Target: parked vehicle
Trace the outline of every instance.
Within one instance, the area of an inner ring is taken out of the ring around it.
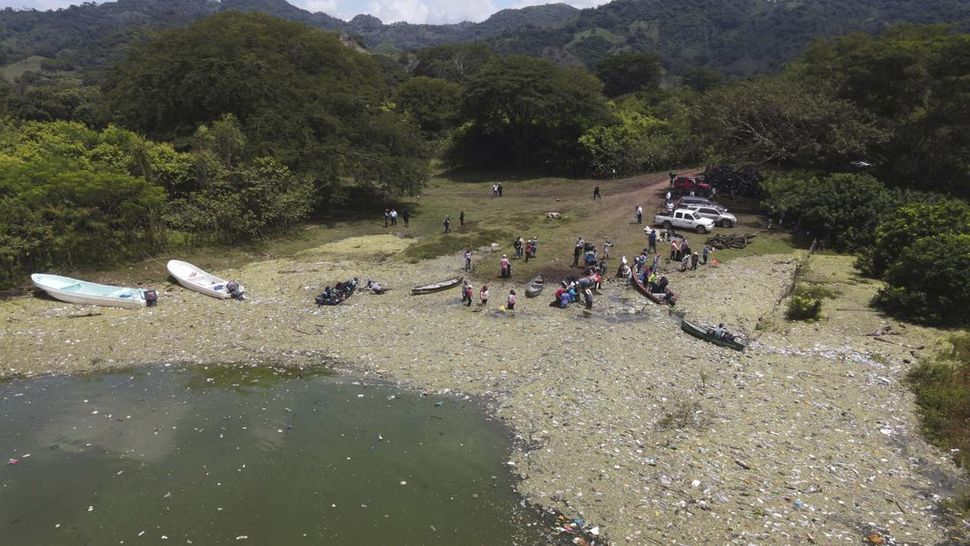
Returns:
[[[675,208],[685,208],[696,205],[697,206],[703,206],[712,207],[724,212],[728,211],[728,208],[706,197],[690,196],[685,196],[674,201]]]
[[[727,228],[733,227],[737,223],[737,219],[735,215],[711,206],[703,206],[693,205],[685,207],[685,209],[692,210],[698,215],[713,220],[715,224]]]
[[[656,215],[654,221],[654,225],[661,225],[669,230],[673,227],[678,227],[691,230],[701,234],[706,233],[712,230],[714,226],[714,221],[709,218],[702,217],[693,211],[688,209],[677,209],[672,214],[664,212]]]
[[[675,178],[673,185],[674,189],[684,192],[688,192],[693,191],[699,194],[707,194],[711,189],[711,185],[706,183],[695,177],[682,176]]]

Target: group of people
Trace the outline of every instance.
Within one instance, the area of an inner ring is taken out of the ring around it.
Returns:
[[[472,306],[474,290],[472,285],[469,281],[464,280],[461,287],[462,299],[462,303],[468,306]],[[479,305],[483,307],[487,305],[489,298],[489,289],[487,284],[483,284],[479,292],[480,303]],[[510,290],[506,300],[506,310],[513,311],[516,303],[517,295],[514,288]]]
[[[501,183],[497,183],[492,185],[492,196],[495,197],[502,197],[503,193],[503,187]]]
[[[395,226],[397,225],[399,214],[395,208],[385,208],[384,215],[384,227]],[[404,228],[409,226],[410,212],[406,208],[401,211],[400,216],[403,220]]]
[[[315,298],[315,302],[318,306],[327,305],[337,305],[341,303],[351,296],[354,292],[359,283],[358,277],[355,277],[350,280],[336,283],[334,287],[326,286],[323,292]],[[372,285],[372,281],[368,281],[368,285],[373,290]]]
[[[526,262],[535,258],[538,245],[538,238],[534,237],[526,241],[520,236],[513,241],[513,246],[515,253],[515,258],[520,259],[524,257]]]
[[[566,308],[571,304],[578,301],[581,296],[587,310],[593,308],[593,290],[600,288],[602,280],[602,277],[598,272],[591,275],[577,279],[571,277],[561,283],[555,294],[554,300],[549,305],[553,307]]]

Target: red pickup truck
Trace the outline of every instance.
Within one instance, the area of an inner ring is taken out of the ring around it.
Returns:
[[[693,191],[698,194],[707,194],[711,189],[711,185],[704,182],[694,177],[683,176],[675,178],[673,185],[674,188],[683,192],[688,192]]]

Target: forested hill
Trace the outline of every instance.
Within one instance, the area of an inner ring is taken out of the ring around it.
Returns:
[[[374,16],[360,15],[347,22],[322,13],[313,13],[279,0],[119,0],[100,4],[89,3],[55,11],[19,11],[8,8],[0,12],[0,65],[7,65],[35,56],[51,59],[59,56],[59,62],[87,67],[96,66],[107,60],[117,60],[122,54],[111,57],[113,48],[122,49],[147,29],[162,29],[184,26],[193,21],[221,11],[257,12],[342,33],[353,37],[371,49],[381,45],[394,50],[416,49],[446,43],[484,40],[522,30],[559,26],[575,17],[579,10],[564,4],[553,4],[501,11],[481,23],[464,23],[449,25],[414,25],[402,23],[385,25]]]
[[[707,66],[729,74],[744,75],[772,71],[801,52],[812,39],[855,31],[876,32],[896,23],[949,23],[961,30],[970,30],[970,3],[963,0],[720,0],[618,0],[602,6],[581,11],[561,3],[502,11],[482,22],[441,25],[384,24],[374,16],[360,15],[347,22],[322,13],[312,13],[280,0],[121,0],[102,4],[87,4],[53,12],[3,10],[0,16],[0,66],[34,57],[53,59],[64,68],[100,66],[120,58],[126,45],[139,37],[143,30],[182,26],[201,17],[225,10],[256,11],[350,35],[371,50],[389,52],[416,49],[448,43],[487,41],[499,52],[522,53],[592,66],[608,54],[623,51],[657,51],[670,71],[680,74],[695,66]]]

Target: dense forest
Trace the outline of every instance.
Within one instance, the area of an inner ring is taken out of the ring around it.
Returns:
[[[391,56],[368,53],[338,34],[263,14],[229,11],[206,16],[186,26],[155,32],[129,43],[120,59],[77,77],[30,71],[0,89],[0,285],[18,284],[30,270],[91,265],[138,256],[169,245],[222,243],[266,237],[299,224],[311,215],[326,216],[357,194],[386,199],[417,193],[428,179],[435,157],[447,167],[588,176],[628,175],[695,163],[749,165],[764,175],[739,190],[761,199],[775,220],[838,251],[858,253],[861,272],[888,281],[876,303],[887,310],[933,324],[970,323],[970,182],[970,36],[947,26],[895,26],[877,35],[862,32],[814,41],[778,73],[733,81],[707,66],[671,80],[663,51],[608,53],[588,68],[531,56],[500,54],[488,43],[445,44]],[[626,3],[614,3],[611,9],[633,9]]]
[[[98,4],[88,3],[53,12],[2,10],[0,16],[0,66],[32,59],[60,69],[99,68],[120,60],[129,45],[140,42],[152,31],[180,27],[200,18],[224,11],[257,12],[339,33],[369,50],[387,54],[399,54],[444,44],[486,42],[496,53],[538,56],[566,64],[581,64],[591,69],[610,54],[629,52],[652,52],[660,55],[669,73],[684,76],[699,67],[708,67],[725,74],[750,75],[776,70],[798,55],[814,38],[834,36],[856,31],[876,33],[898,23],[948,23],[963,31],[970,31],[970,5],[956,0],[922,0],[913,3],[890,0],[857,0],[849,4],[835,0],[787,1],[765,0],[684,0],[674,3],[657,0],[618,0],[595,8],[578,10],[562,3],[499,11],[483,22],[445,25],[385,24],[373,16],[361,15],[347,21],[297,8],[284,0],[120,0]]]

